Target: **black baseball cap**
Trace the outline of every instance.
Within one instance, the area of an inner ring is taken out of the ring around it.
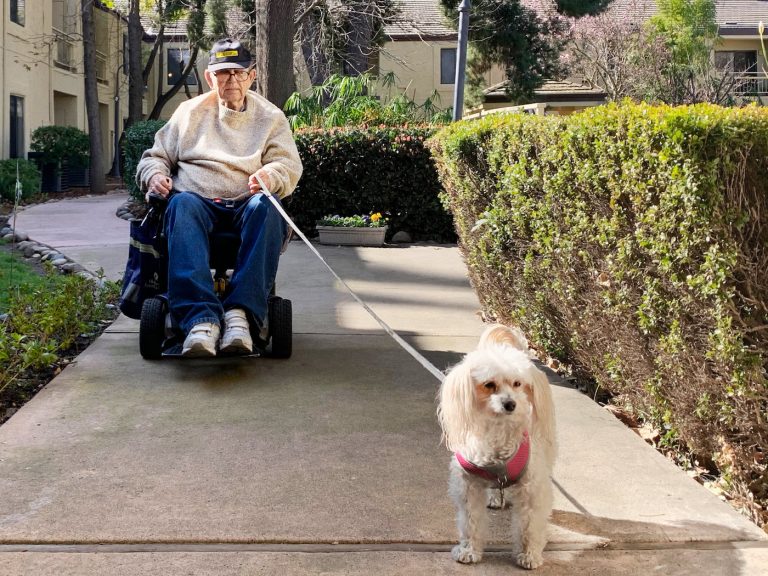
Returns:
[[[213,71],[224,69],[240,68],[245,69],[249,68],[252,62],[250,53],[239,41],[229,38],[225,38],[217,41],[211,49],[208,70]]]

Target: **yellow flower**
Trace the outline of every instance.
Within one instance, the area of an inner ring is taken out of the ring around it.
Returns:
[[[373,213],[370,218],[372,222],[378,222],[381,218],[382,217],[381,213]]]

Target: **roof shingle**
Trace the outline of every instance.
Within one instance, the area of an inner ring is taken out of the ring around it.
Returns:
[[[450,24],[444,16],[437,0],[401,0],[396,4],[401,13],[395,17],[392,22],[385,25],[384,32],[391,40],[422,39],[456,39],[457,35],[456,29],[450,27]]]
[[[716,21],[720,27],[722,32],[733,29],[745,29],[756,30],[760,21],[768,23],[768,0],[716,0]],[[658,13],[658,8],[655,0],[614,0],[606,10],[606,14],[624,19],[634,19],[639,18],[646,19]]]

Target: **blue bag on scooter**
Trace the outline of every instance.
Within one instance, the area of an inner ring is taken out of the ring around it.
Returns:
[[[130,225],[130,239],[128,260],[123,278],[119,306],[122,313],[133,319],[140,319],[142,307],[145,300],[164,293],[167,286],[167,246],[163,228],[162,218],[150,211],[143,221],[133,221]]]

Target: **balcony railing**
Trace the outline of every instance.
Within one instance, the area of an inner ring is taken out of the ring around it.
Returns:
[[[107,57],[104,53],[97,50],[96,53],[96,71],[97,81],[102,84],[108,84],[107,69]]]
[[[733,76],[734,82],[734,86],[733,93],[739,96],[764,96],[768,95],[768,77],[760,75],[737,74]]]
[[[70,35],[58,29],[52,28],[55,35],[54,66],[72,71],[75,69],[74,54],[74,50],[75,42]]]

